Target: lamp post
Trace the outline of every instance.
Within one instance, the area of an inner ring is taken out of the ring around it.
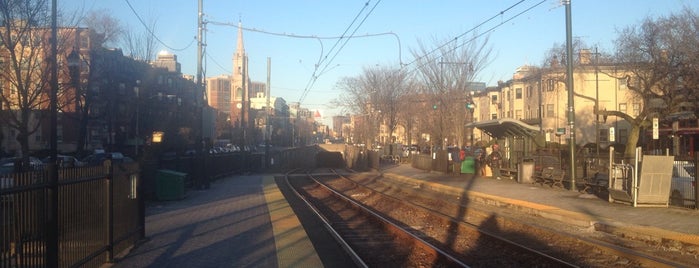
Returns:
[[[136,86],[134,86],[134,91],[136,98],[136,109],[135,130],[135,148],[134,157],[138,157],[139,153],[139,145],[141,141],[140,136],[139,130],[139,126],[140,120],[139,121],[140,111],[140,80],[136,80]]]

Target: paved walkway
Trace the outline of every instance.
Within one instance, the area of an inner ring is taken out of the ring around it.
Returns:
[[[150,239],[112,266],[117,267],[323,267],[319,257],[296,216],[278,188],[272,176],[257,175],[228,177],[215,181],[209,190],[199,191],[189,191],[187,197],[182,200],[150,204],[147,209],[146,226],[146,236]]]

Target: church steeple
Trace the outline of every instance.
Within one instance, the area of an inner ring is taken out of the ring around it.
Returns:
[[[246,55],[245,52],[243,38],[243,33],[242,24],[239,20],[238,29],[237,42],[236,49],[233,60],[234,71],[233,75],[242,75],[242,69],[243,59]]]

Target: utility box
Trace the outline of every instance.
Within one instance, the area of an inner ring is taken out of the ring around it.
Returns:
[[[156,176],[156,196],[158,200],[166,201],[171,200],[179,200],[185,198],[185,188],[184,186],[187,173],[164,169],[162,169],[157,171]]]
[[[532,179],[535,163],[534,161],[529,159],[525,159],[523,162],[519,163],[518,167],[517,176],[517,182],[520,183],[526,183],[530,184],[534,182],[533,181]]]

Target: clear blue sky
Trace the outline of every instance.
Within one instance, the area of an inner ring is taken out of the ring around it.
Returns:
[[[323,111],[324,122],[341,111],[327,105],[328,101],[335,98],[340,94],[335,85],[343,77],[359,76],[363,68],[377,65],[398,66],[399,62],[408,63],[414,60],[411,50],[416,50],[418,40],[428,45],[435,44],[435,40],[448,40],[460,35],[514,5],[520,3],[479,28],[480,34],[511,18],[515,18],[489,32],[489,43],[493,50],[493,61],[477,78],[489,86],[496,84],[498,80],[509,80],[517,67],[525,64],[540,65],[545,52],[555,44],[565,44],[565,9],[558,0],[513,0],[444,0],[323,1],[319,0],[276,1],[264,0],[247,1],[237,0],[204,0],[205,20],[209,21],[207,36],[207,77],[230,73],[236,44],[237,28],[213,23],[242,23],[243,27],[278,33],[324,37],[341,36],[358,14],[360,22],[372,7],[376,6],[356,32],[356,36],[392,32],[399,37],[400,42],[392,35],[350,39],[332,60],[339,47],[331,51],[336,39],[323,39],[322,44],[316,39],[305,39],[266,34],[253,31],[244,31],[245,48],[249,58],[249,73],[253,80],[263,82],[267,80],[267,57],[272,61],[271,88],[272,96],[284,98],[288,102],[300,101],[305,88],[309,90],[302,103],[302,107]],[[647,16],[655,17],[679,12],[685,5],[699,11],[699,0],[572,0],[572,22],[573,36],[583,39],[590,46],[598,45],[601,50],[611,50],[618,30],[637,23]],[[128,0],[139,15],[146,21],[156,20],[155,35],[166,44],[158,44],[158,50],[167,50],[177,55],[184,74],[194,74],[196,69],[196,44],[192,42],[197,32],[197,0]],[[59,8],[67,12],[105,9],[128,27],[141,32],[145,30],[125,0],[59,0]],[[307,88],[315,65],[321,57],[327,57],[327,70],[320,75],[312,87]],[[366,9],[359,14],[366,3]],[[356,28],[356,23],[348,34]]]

